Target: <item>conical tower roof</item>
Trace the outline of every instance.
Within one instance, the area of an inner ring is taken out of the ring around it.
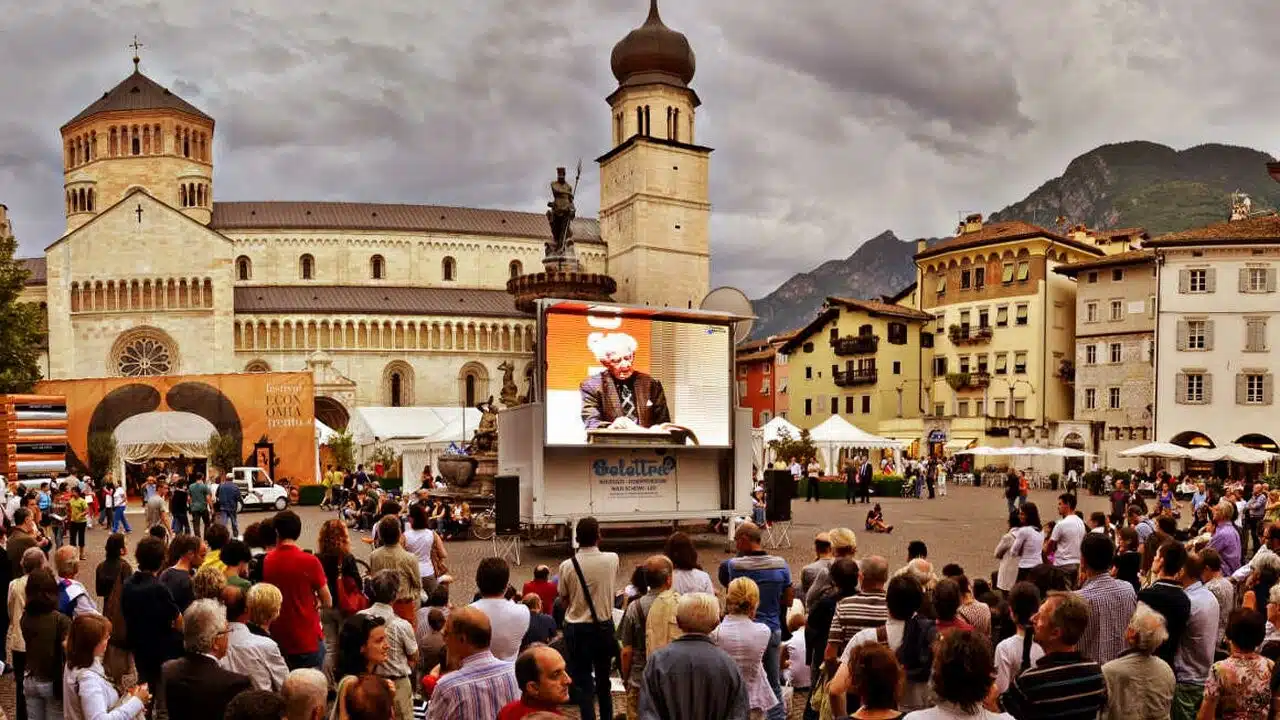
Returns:
[[[135,68],[134,72],[69,121],[69,125],[103,112],[168,109],[178,111],[213,123],[213,119],[189,103],[152,80]]]

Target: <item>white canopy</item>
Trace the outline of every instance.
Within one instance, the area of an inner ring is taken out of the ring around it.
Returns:
[[[1266,451],[1250,448],[1236,444],[1226,444],[1212,448],[1200,448],[1189,451],[1189,455],[1192,459],[1210,462],[1226,460],[1227,461],[1245,464],[1263,464],[1274,458],[1274,454]]]
[[[1063,447],[1049,450],[1045,453],[1047,455],[1068,458],[1076,458],[1091,457],[1095,455],[1082,450],[1071,448]]]
[[[455,429],[456,440],[463,439],[463,427],[465,423],[467,436],[479,424],[481,412],[473,408],[449,407],[361,407],[353,410],[348,428],[358,446],[366,446],[388,441],[413,441],[431,438],[450,428]]]
[[[316,439],[317,445],[327,445],[331,438],[338,433],[319,420],[314,420],[315,426]]]
[[[810,431],[810,437],[823,456],[826,474],[835,474],[838,470],[839,452],[844,449],[890,449],[896,452],[901,450],[903,443],[869,433],[856,427],[839,415],[833,415]]]
[[[977,446],[977,447],[956,451],[955,455],[964,455],[966,454],[976,456],[996,456],[1004,454],[1003,450],[986,446]]]
[[[781,417],[775,417],[763,426],[752,431],[752,450],[758,467],[763,470],[767,467],[770,459],[769,443],[779,438],[784,430],[789,434],[792,439],[798,439],[801,434],[801,429]]]
[[[416,410],[432,410],[439,421],[429,433],[418,438],[393,440],[393,444],[402,451],[401,466],[403,477],[403,487],[406,492],[416,491],[421,485],[421,475],[424,468],[429,468],[432,478],[439,474],[437,464],[439,457],[449,452],[451,445],[462,446],[469,441],[481,419],[482,413],[474,408],[459,408],[437,407],[433,408],[410,408]],[[398,411],[401,408],[378,408]],[[419,429],[427,429],[421,424]]]
[[[118,425],[113,434],[119,455],[127,462],[136,464],[150,458],[182,455],[187,457],[200,458],[206,457],[209,439],[218,431],[207,419],[193,413],[152,411],[133,416]]]
[[[954,454],[969,454],[977,456],[1024,456],[1055,455],[1057,452],[1034,446],[1019,446],[999,448],[980,446],[971,449],[958,451]]]
[[[1118,452],[1121,457],[1146,457],[1174,459],[1191,457],[1191,451],[1186,448],[1166,442],[1151,442]]]

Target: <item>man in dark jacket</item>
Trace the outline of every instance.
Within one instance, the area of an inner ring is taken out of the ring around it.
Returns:
[[[146,536],[138,544],[135,556],[139,569],[123,583],[120,599],[121,612],[125,621],[128,647],[133,653],[139,681],[148,683],[155,691],[163,662],[181,655],[181,638],[179,633],[181,614],[168,588],[159,582],[156,575],[165,560],[165,546],[161,539]]]
[[[228,643],[228,627],[225,607],[215,600],[207,599],[194,602],[183,615],[183,636],[185,651],[183,656],[164,663],[155,704],[155,720],[219,720],[224,717],[227,704],[239,693],[252,688],[251,680],[246,676],[223,669],[218,662],[226,655]]]
[[[1017,509],[1015,504],[1020,494],[1020,481],[1016,473],[1010,471],[1007,475],[1005,485],[1005,494],[1007,505],[1008,513],[1013,514]]]

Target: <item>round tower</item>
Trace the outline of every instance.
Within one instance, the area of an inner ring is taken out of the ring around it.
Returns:
[[[64,197],[68,232],[79,227],[138,187],[203,224],[210,223],[212,209],[214,120],[140,72],[138,57],[134,56],[134,72],[60,128],[64,155]]]
[[[608,99],[613,113],[613,145],[617,146],[636,135],[690,144],[694,144],[694,110],[701,102],[689,85],[696,71],[695,55],[685,35],[668,27],[659,16],[657,0],[650,0],[649,14],[643,24],[629,33],[614,46],[611,55],[611,69],[620,86]]]

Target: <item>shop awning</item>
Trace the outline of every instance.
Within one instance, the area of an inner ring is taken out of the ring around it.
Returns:
[[[952,452],[964,449],[976,442],[976,438],[952,438],[945,443],[943,447],[945,451]]]

